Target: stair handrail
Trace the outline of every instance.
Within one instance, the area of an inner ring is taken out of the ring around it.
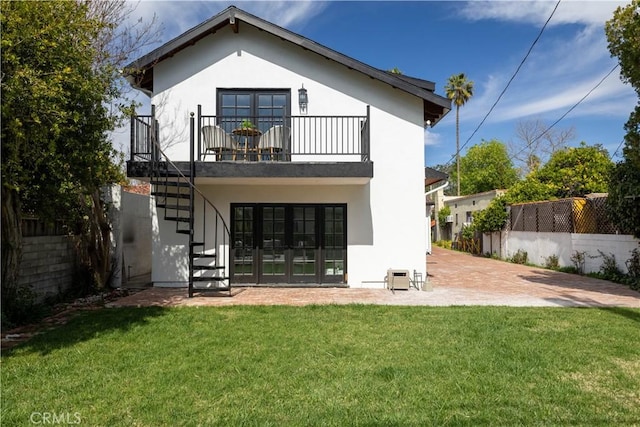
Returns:
[[[227,225],[219,210],[215,206],[195,185],[191,184],[189,178],[185,175],[182,172],[178,167],[166,154],[159,144],[159,143],[152,133],[152,143],[168,164],[169,164],[177,171],[178,175],[176,178],[180,178],[185,180],[203,199],[205,201],[210,205],[221,218],[226,231],[230,234],[230,230]],[[159,163],[160,156],[157,157],[154,163]],[[192,120],[194,112],[189,114],[191,114],[190,120]]]
[[[157,178],[159,175],[159,166],[161,155],[167,164],[173,167],[177,174],[176,179],[180,182],[185,182],[189,184],[189,187],[199,195],[205,203],[205,210],[207,204],[216,214],[216,221],[219,217],[224,230],[224,235],[228,236],[229,240],[229,246],[231,243],[231,235],[230,230],[223,216],[216,206],[205,196],[203,192],[199,190],[174,162],[170,159],[160,145],[158,139],[156,129],[157,124],[155,118],[155,106],[152,106],[152,117],[153,115],[152,125],[154,128],[151,133],[151,138],[152,146],[157,150],[155,158],[152,162],[152,172],[155,172]],[[193,156],[194,136],[194,112],[190,113],[190,133],[191,157],[190,162],[191,174],[195,179],[195,164]],[[230,245],[224,255],[224,264],[225,270],[230,268],[229,261],[230,261]],[[217,232],[216,234],[216,255],[217,253]],[[191,236],[193,236],[193,226],[191,228]],[[168,173],[164,180],[168,181]],[[189,248],[190,256],[193,248]],[[205,223],[203,221],[203,229]]]

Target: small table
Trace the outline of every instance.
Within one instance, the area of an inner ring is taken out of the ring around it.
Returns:
[[[255,150],[257,154],[258,148],[257,146],[252,146],[254,147],[249,148],[249,137],[254,138],[258,136],[262,135],[262,133],[259,129],[255,128],[237,128],[232,131],[232,133],[237,136],[244,136],[244,160],[248,160],[248,155],[249,151],[253,151]],[[258,161],[260,156],[257,156]]]

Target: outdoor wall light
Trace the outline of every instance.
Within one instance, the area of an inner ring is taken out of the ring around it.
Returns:
[[[307,91],[304,87],[304,85],[302,85],[302,87],[298,90],[299,94],[299,104],[300,112],[302,113],[306,113],[307,111],[308,98]]]

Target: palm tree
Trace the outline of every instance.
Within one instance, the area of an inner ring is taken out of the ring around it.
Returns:
[[[449,78],[445,87],[445,91],[448,98],[452,100],[456,107],[456,147],[457,181],[457,195],[460,196],[460,157],[459,134],[459,110],[473,95],[473,81],[468,80],[464,73],[460,73]]]

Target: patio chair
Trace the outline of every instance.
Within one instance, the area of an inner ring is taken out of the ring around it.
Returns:
[[[274,153],[278,158],[278,154],[282,152],[289,140],[290,134],[290,128],[281,125],[277,125],[272,127],[268,130],[260,137],[258,149],[260,158],[262,158],[263,152],[268,152],[269,156],[269,160],[274,160]]]
[[[224,160],[224,153],[232,153],[232,160],[235,160],[235,154],[237,150],[237,144],[233,137],[227,133],[220,127],[216,125],[202,126],[204,151],[203,160],[204,160],[209,152],[214,152],[217,161]]]

